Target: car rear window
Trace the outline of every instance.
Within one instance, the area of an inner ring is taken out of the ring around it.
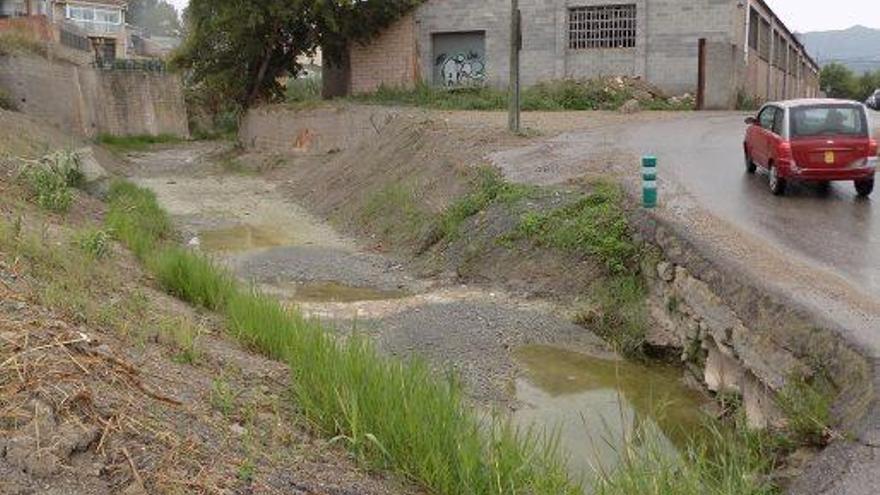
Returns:
[[[820,105],[816,106],[795,107],[791,109],[791,137],[795,138],[802,137],[827,136],[833,135],[868,136],[868,126],[864,111],[859,107],[848,105]]]

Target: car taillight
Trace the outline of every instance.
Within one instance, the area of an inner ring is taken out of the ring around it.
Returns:
[[[870,139],[868,148],[869,156],[873,157],[878,155],[878,143],[875,139]]]
[[[793,160],[793,154],[791,144],[788,142],[783,142],[778,145],[777,150],[777,156],[779,160],[789,161]]]

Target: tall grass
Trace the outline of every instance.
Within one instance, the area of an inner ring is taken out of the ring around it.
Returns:
[[[560,495],[581,493],[581,488],[570,482],[552,441],[530,432],[521,432],[499,419],[480,420],[465,403],[461,387],[454,379],[438,379],[421,360],[402,361],[381,356],[370,340],[357,335],[341,340],[326,331],[319,322],[304,318],[297,310],[287,308],[268,296],[238,286],[226,271],[201,256],[167,244],[169,225],[153,194],[127,183],[116,183],[111,190],[108,222],[115,233],[154,271],[165,289],[189,302],[220,311],[226,317],[228,330],[243,342],[267,355],[288,363],[292,372],[294,396],[301,411],[325,435],[344,444],[366,467],[392,470],[438,494],[509,494]]]
[[[145,261],[148,254],[152,253],[171,234],[171,223],[165,211],[160,208],[153,192],[139,187],[127,181],[115,181],[111,186],[108,196],[108,200],[110,207],[106,217],[106,223],[117,239],[123,242],[141,261]]]
[[[671,452],[662,444],[661,435],[656,429],[647,425],[636,428],[632,438],[627,439],[620,454],[622,461],[620,466],[612,472],[600,471],[600,477],[595,487],[594,495],[773,495],[779,492],[767,475],[774,467],[776,441],[767,434],[751,431],[746,428],[730,428],[708,423],[700,440],[692,443],[688,450],[680,455]]]

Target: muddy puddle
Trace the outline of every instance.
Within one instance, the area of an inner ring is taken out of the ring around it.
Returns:
[[[199,233],[199,243],[202,250],[213,253],[236,253],[292,245],[296,240],[290,233],[276,227],[265,225],[240,224],[225,228],[203,231]]]
[[[534,425],[538,430],[558,432],[560,444],[572,475],[590,481],[599,472],[610,472],[621,460],[620,453],[627,439],[633,438],[636,431],[653,431],[655,441],[663,448],[673,453],[685,447],[690,436],[700,431],[703,418],[701,408],[706,401],[701,394],[685,387],[681,382],[681,370],[671,367],[642,365],[629,362],[598,359],[578,353],[545,346],[526,346],[515,351],[514,357],[525,370],[525,375],[516,382],[516,397],[524,406],[514,414],[515,423],[524,426]]]
[[[304,303],[345,303],[366,302],[400,300],[412,296],[408,292],[401,290],[385,290],[368,287],[357,287],[334,281],[318,281],[316,282],[289,282],[272,284],[269,291],[277,296],[290,301]]]

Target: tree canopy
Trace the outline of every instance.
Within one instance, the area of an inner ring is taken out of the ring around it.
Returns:
[[[189,81],[216,103],[233,102],[245,107],[261,100],[271,100],[284,94],[278,81],[280,76],[295,76],[301,69],[297,62],[297,56],[314,53],[320,46],[328,60],[339,61],[348,43],[367,40],[417,5],[422,0],[192,0],[184,18],[187,38],[175,58],[176,63],[189,71]]]
[[[865,101],[876,89],[880,89],[880,71],[870,72],[858,75],[844,65],[837,63],[832,63],[822,69],[820,81],[821,89],[826,92],[829,97]]]
[[[181,25],[179,16],[175,7],[164,0],[130,0],[128,6],[127,21],[132,24],[145,30],[148,34],[156,36],[179,36],[181,33]]]

